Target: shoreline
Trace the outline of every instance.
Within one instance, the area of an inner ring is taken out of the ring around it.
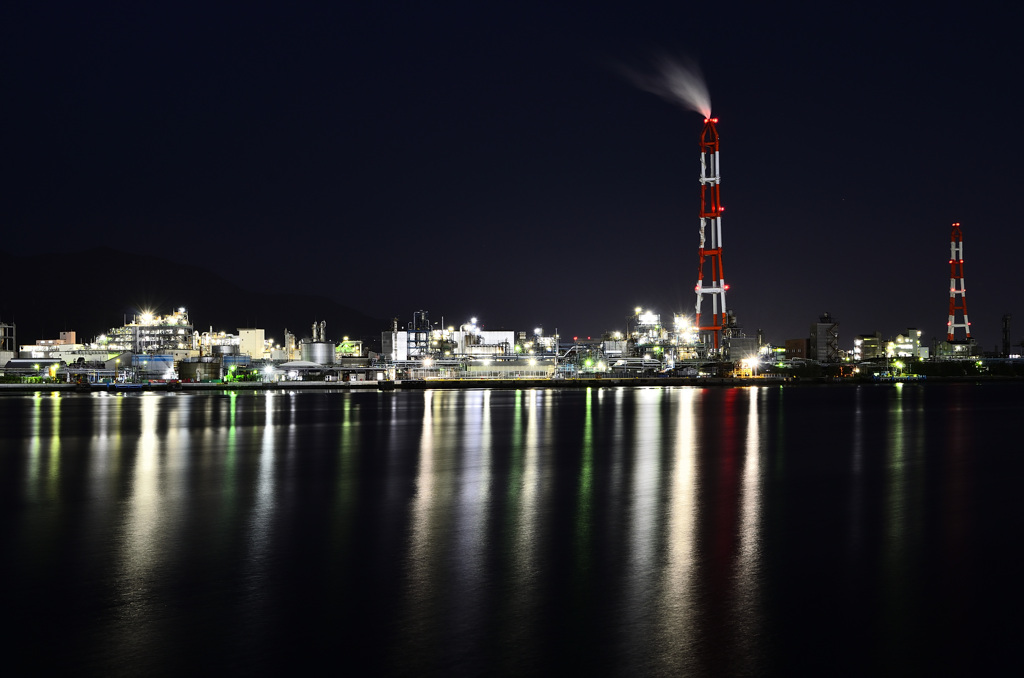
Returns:
[[[274,391],[373,391],[447,389],[526,389],[547,388],[566,389],[675,386],[710,387],[743,387],[766,386],[794,387],[813,385],[847,386],[854,385],[889,385],[895,383],[923,384],[932,383],[996,383],[1024,381],[1016,377],[990,376],[932,377],[926,380],[888,380],[884,381],[851,379],[792,379],[769,377],[656,377],[630,378],[544,379],[449,379],[348,382],[279,381],[275,382],[199,383],[155,383],[112,385],[104,384],[0,384],[0,395],[40,392],[73,393],[77,394],[154,392],[185,393]]]

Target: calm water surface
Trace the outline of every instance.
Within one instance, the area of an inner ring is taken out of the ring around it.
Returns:
[[[0,400],[0,567],[9,657],[24,657],[34,672],[119,675],[328,670],[351,675],[593,674],[598,675],[879,675],[989,673],[1014,656],[1022,640],[1020,562],[1014,557],[1024,524],[1020,501],[1024,384],[878,386],[377,392],[3,396]]]

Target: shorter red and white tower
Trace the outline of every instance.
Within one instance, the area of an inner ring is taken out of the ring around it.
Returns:
[[[962,233],[959,222],[952,224],[952,228],[950,248],[950,289],[947,331],[947,342],[956,342],[955,331],[961,327],[965,332],[965,341],[971,341],[970,323],[967,316],[965,293]]]
[[[695,289],[696,295],[696,309],[695,324],[702,339],[710,335],[715,353],[719,349],[721,337],[727,326],[727,314],[725,294],[728,287],[725,283],[722,256],[722,236],[721,215],[724,210],[720,195],[719,138],[716,126],[718,119],[707,117],[700,138],[701,155],[700,196],[701,197],[698,277]],[[702,300],[705,295],[711,295],[711,313],[702,313]],[[710,263],[710,279],[705,280],[705,263]]]

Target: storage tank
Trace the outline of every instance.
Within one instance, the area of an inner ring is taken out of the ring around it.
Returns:
[[[240,367],[248,367],[251,363],[251,359],[249,355],[224,355],[221,362],[225,370],[229,369],[233,366],[237,368]]]
[[[219,344],[212,347],[214,356],[235,355],[239,355],[239,346],[232,344]]]
[[[221,374],[221,362],[205,361],[199,362],[184,362],[179,363],[178,368],[179,378],[184,381],[191,381],[198,382],[215,380],[220,378]]]
[[[335,344],[327,342],[303,342],[301,345],[301,360],[312,362],[322,365],[329,365],[334,363],[335,353]]]

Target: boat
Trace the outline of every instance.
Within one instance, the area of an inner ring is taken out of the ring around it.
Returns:
[[[140,391],[144,389],[144,384],[138,383],[119,382],[108,384],[108,390],[113,391]]]

